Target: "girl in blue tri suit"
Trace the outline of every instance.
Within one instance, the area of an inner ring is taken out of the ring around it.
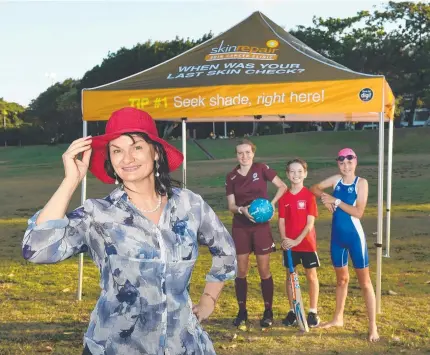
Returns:
[[[349,281],[348,262],[348,253],[351,258],[362,292],[365,301],[369,323],[369,329],[368,340],[372,342],[378,341],[379,337],[376,324],[376,304],[375,295],[369,272],[368,251],[365,236],[360,220],[364,213],[368,196],[368,183],[366,179],[356,176],[355,172],[357,165],[357,156],[351,148],[344,148],[338,154],[337,160],[340,173],[333,176],[311,187],[311,191],[318,197],[320,197],[323,203],[329,211],[333,213],[332,223],[331,244],[330,252],[337,279],[336,294],[336,310],[332,321],[321,325],[321,328],[340,327],[344,325],[343,316]],[[323,191],[329,188],[333,188],[333,195],[328,194]]]

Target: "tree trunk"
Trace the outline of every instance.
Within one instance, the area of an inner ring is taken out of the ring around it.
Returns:
[[[413,97],[412,104],[410,110],[410,111],[407,116],[407,120],[408,124],[409,127],[413,127],[413,123],[414,119],[415,111],[417,107],[417,103],[419,98],[419,94],[417,93],[415,93]]]
[[[340,122],[336,122],[334,127],[333,131],[335,131],[335,132],[339,130]]]
[[[401,123],[403,112],[400,113],[400,114],[394,117],[394,127],[396,128],[400,128],[402,127]]]
[[[178,123],[169,123],[165,124],[163,132],[163,139],[167,139],[175,128],[178,126]]]
[[[259,122],[253,121],[253,130],[251,136],[255,136],[257,133],[258,126]]]

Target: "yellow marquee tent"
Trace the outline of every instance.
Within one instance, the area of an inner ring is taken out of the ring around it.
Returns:
[[[157,120],[167,120],[182,121],[183,152],[186,157],[186,122],[251,121],[257,118],[261,121],[309,121],[378,122],[383,129],[385,121],[389,121],[389,130],[387,220],[387,245],[389,247],[391,191],[391,178],[394,96],[384,76],[363,74],[351,70],[321,55],[287,32],[260,12],[255,12],[236,26],[174,58],[146,70],[111,83],[82,91],[82,107],[85,137],[88,121],[107,120],[113,111],[126,106],[133,106],[147,111]],[[377,307],[380,312],[383,217],[383,204],[384,130],[380,128],[379,141],[378,216],[377,248]],[[82,288],[82,258],[80,266],[78,298],[80,299]],[[86,196],[86,179],[82,185],[82,201]],[[183,167],[183,180],[186,181],[186,158]]]
[[[384,112],[385,118],[393,118],[394,98],[391,89],[383,76],[368,75],[355,72],[322,56],[288,33],[261,13],[256,12],[242,22],[218,36],[172,59],[144,71],[118,81],[97,87],[83,90],[83,119],[87,121],[106,120],[114,110],[128,105],[147,110],[157,120],[179,120],[186,117],[189,122],[214,121],[252,121],[256,115],[262,116],[262,120],[279,120],[279,114],[291,121],[309,120],[318,121],[378,121],[378,112]]]

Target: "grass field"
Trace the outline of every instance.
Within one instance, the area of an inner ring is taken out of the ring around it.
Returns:
[[[396,129],[393,184],[393,209],[391,258],[383,258],[383,280],[382,314],[377,316],[382,338],[378,344],[369,344],[366,340],[366,326],[365,311],[357,282],[351,277],[350,290],[345,312],[346,325],[344,329],[323,330],[315,329],[305,335],[298,335],[297,330],[284,328],[279,322],[288,310],[284,289],[285,270],[281,265],[281,252],[273,253],[271,264],[275,285],[275,327],[264,333],[257,327],[263,308],[258,274],[253,257],[249,278],[249,309],[254,327],[248,332],[239,332],[230,325],[237,311],[233,283],[226,284],[215,313],[204,325],[214,342],[218,354],[283,354],[287,353],[334,354],[430,354],[430,321],[428,304],[430,299],[430,184],[430,129]],[[75,301],[77,285],[77,257],[56,265],[33,265],[21,259],[20,246],[27,218],[44,205],[63,177],[60,157],[65,148],[43,146],[0,149],[0,225],[0,354],[80,354],[82,350],[82,337],[99,292],[97,270],[89,258],[85,258],[83,302]],[[377,132],[327,132],[260,137],[256,138],[258,160],[264,161],[276,169],[282,178],[286,159],[298,155],[307,159],[309,163],[307,186],[336,171],[333,156],[341,146],[349,145],[359,153],[359,174],[368,178],[370,185],[369,205],[363,224],[367,235],[373,280],[376,272],[375,253],[377,162]],[[224,175],[234,167],[234,141],[199,141],[218,159],[214,161],[200,161],[204,157],[193,144],[188,146],[188,187],[204,196],[230,229],[231,223],[224,196]],[[334,309],[335,278],[330,263],[328,251],[330,215],[320,207],[320,217],[316,224],[320,259],[323,266],[319,269],[320,288],[319,313],[323,320],[329,320]],[[202,249],[193,277],[191,292],[193,300],[197,301],[204,285],[204,275],[209,268],[211,260],[207,251]],[[100,197],[108,193],[113,186],[105,186],[89,176],[88,183],[88,197]],[[306,305],[308,300],[305,280],[301,278]],[[71,206],[78,206],[79,190],[74,196]],[[273,222],[274,236],[279,237]],[[180,178],[180,172],[174,176]]]

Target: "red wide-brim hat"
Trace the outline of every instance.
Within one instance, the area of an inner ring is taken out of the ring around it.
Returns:
[[[153,118],[147,112],[131,107],[127,107],[113,112],[106,125],[105,135],[96,136],[92,138],[92,152],[89,169],[94,176],[103,182],[108,184],[112,184],[116,181],[106,173],[105,166],[105,162],[108,158],[107,153],[108,143],[126,133],[146,133],[150,139],[161,144],[166,152],[169,170],[171,172],[177,169],[183,161],[183,154],[176,148],[160,138]]]

